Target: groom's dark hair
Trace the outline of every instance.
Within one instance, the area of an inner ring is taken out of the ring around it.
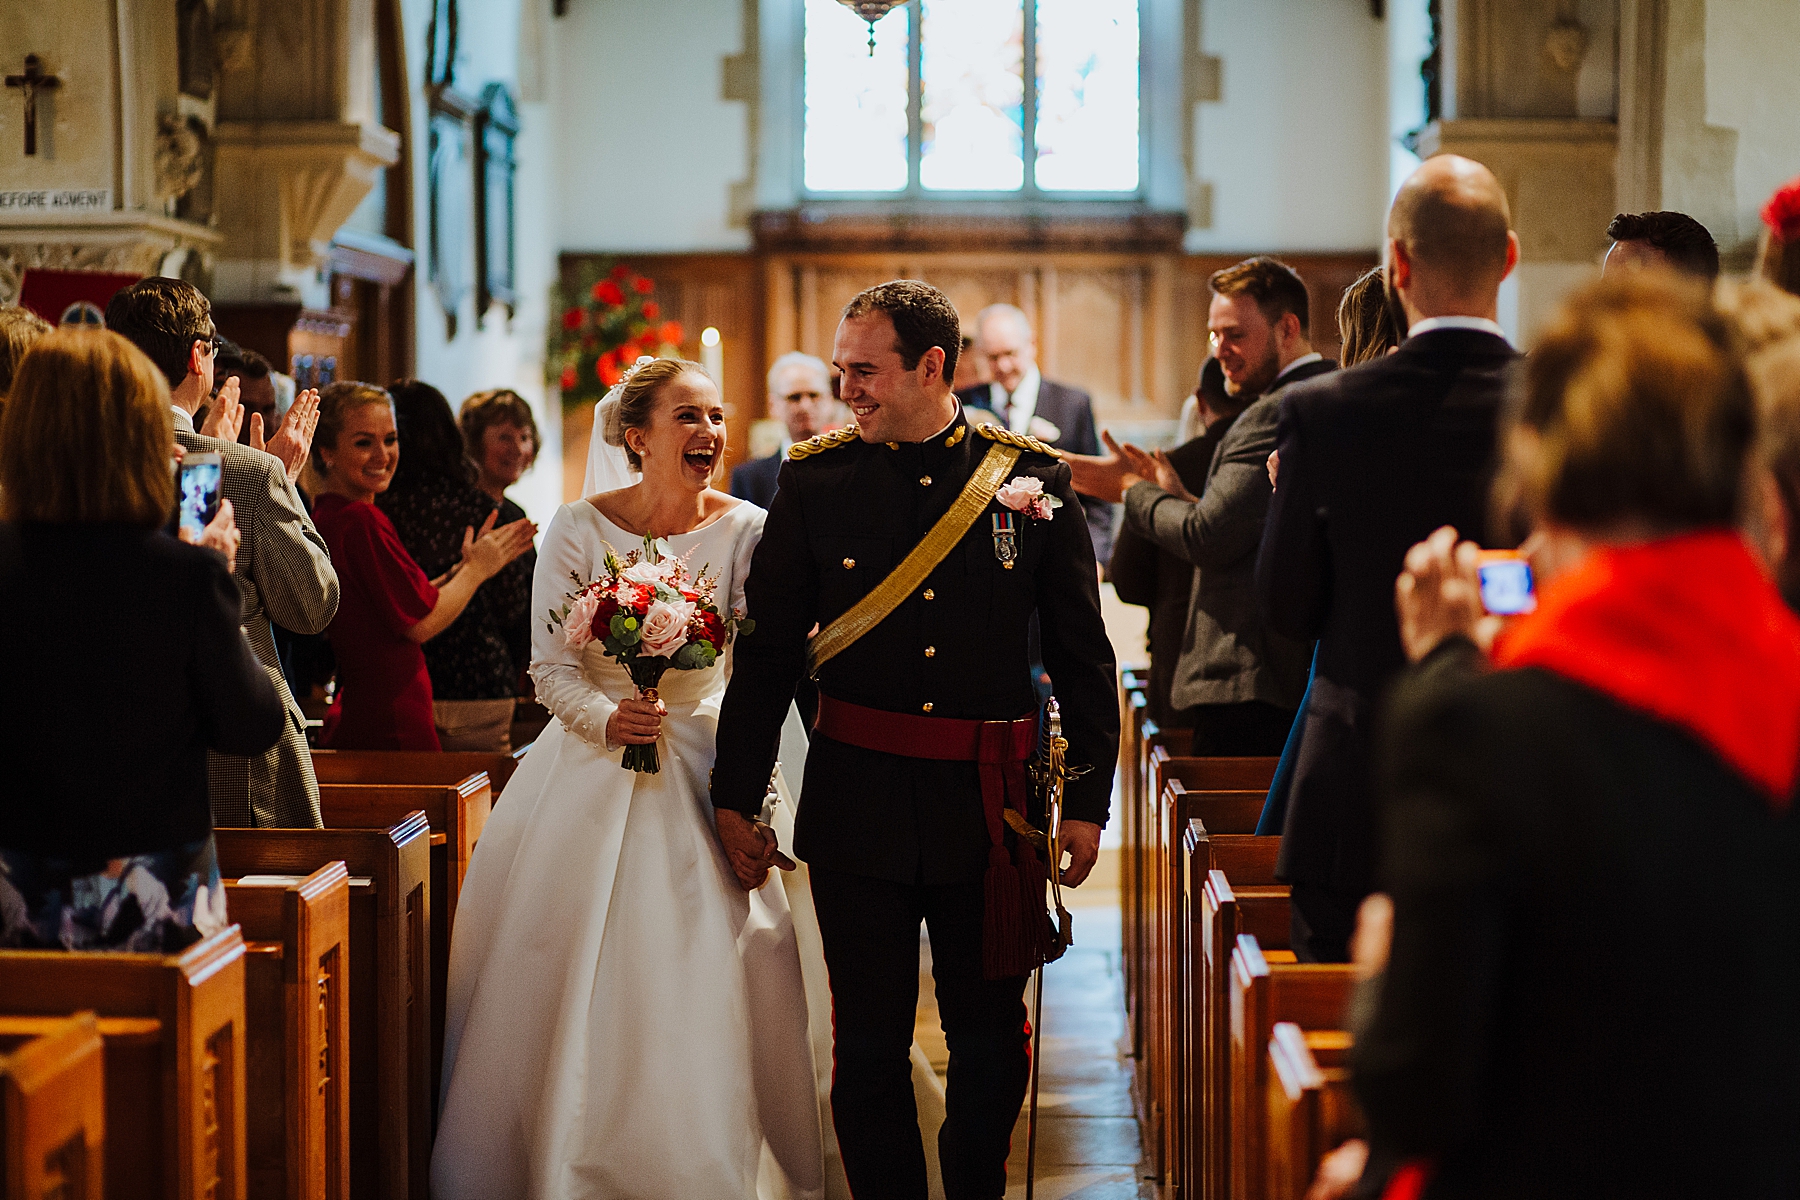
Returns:
[[[876,285],[856,295],[843,310],[843,318],[863,317],[875,312],[887,313],[894,326],[897,339],[896,349],[906,370],[914,370],[925,352],[934,345],[944,352],[943,377],[947,385],[953,383],[955,367],[962,347],[961,318],[948,297],[930,284],[915,280],[897,280]]]

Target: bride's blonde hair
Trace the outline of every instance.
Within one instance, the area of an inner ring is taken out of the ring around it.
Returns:
[[[672,358],[655,360],[633,367],[615,395],[609,395],[602,405],[603,439],[609,444],[623,449],[632,470],[642,472],[642,457],[626,443],[625,432],[630,429],[648,429],[654,416],[658,394],[662,386],[689,371],[711,378],[702,365],[689,360]]]

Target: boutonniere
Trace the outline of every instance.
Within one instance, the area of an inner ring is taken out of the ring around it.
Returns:
[[[1062,501],[1053,495],[1044,494],[1042,480],[1036,477],[1020,475],[1015,477],[997,490],[996,499],[1004,506],[1036,520],[1050,520],[1054,512],[1062,506]]]

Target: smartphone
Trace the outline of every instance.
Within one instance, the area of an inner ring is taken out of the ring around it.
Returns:
[[[217,514],[220,502],[221,480],[221,456],[215,452],[190,452],[184,456],[177,478],[178,502],[177,522],[180,528],[198,536]]]
[[[1534,611],[1537,605],[1532,571],[1528,561],[1515,551],[1482,550],[1478,567],[1482,602],[1489,613],[1500,615],[1517,615]]]

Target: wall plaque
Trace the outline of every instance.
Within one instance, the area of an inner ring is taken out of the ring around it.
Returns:
[[[0,190],[0,215],[20,213],[93,213],[113,210],[111,189],[56,189],[52,190]]]

